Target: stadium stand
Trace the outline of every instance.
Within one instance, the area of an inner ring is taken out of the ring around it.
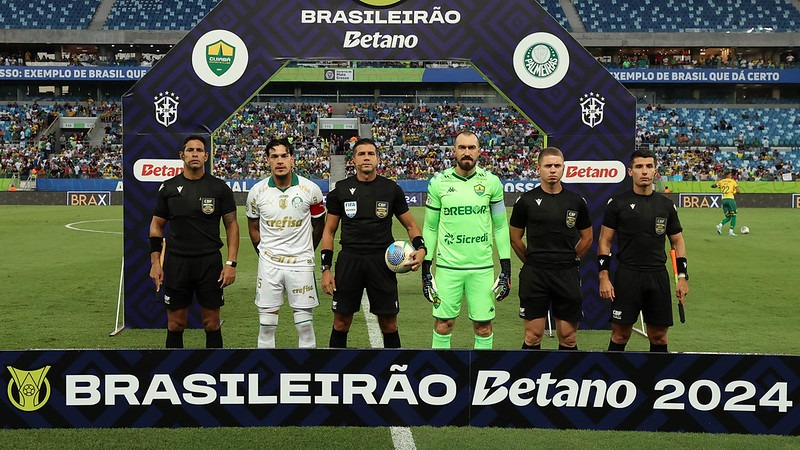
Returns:
[[[600,33],[615,32],[685,32],[718,31],[793,32],[800,31],[800,12],[792,5],[791,0],[729,0],[721,2],[711,2],[695,0],[572,0],[583,21],[587,31]]]
[[[217,4],[219,0],[179,0],[172,2],[164,2],[160,0],[116,0],[103,29],[110,30],[189,30]]]
[[[60,1],[56,2],[45,0],[8,0],[3,2],[3,7],[0,13],[0,28],[7,29],[86,29],[90,22],[101,0],[90,0]]]

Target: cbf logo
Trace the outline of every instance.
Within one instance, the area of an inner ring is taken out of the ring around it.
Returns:
[[[246,70],[249,59],[249,52],[243,41],[235,34],[226,30],[212,30],[203,35],[195,44],[192,54],[192,66],[198,77],[207,84],[218,87],[227,86],[239,80]]]
[[[545,89],[556,85],[562,80],[568,71],[570,60],[569,53],[564,43],[557,37],[549,33],[540,32],[529,35],[521,40],[517,45],[513,55],[513,63],[515,71],[520,80],[529,86],[539,89]]]
[[[593,128],[603,122],[604,114],[605,98],[597,94],[591,92],[588,94],[584,94],[580,100],[582,122],[592,128]]]
[[[154,97],[155,117],[157,122],[165,127],[168,127],[176,121],[178,117],[179,98],[175,93],[167,92],[162,92]]]
[[[665,233],[667,221],[667,218],[657,217],[655,219],[655,231],[657,235],[662,235]]]
[[[215,199],[213,198],[201,198],[201,210],[204,214],[208,215],[212,214],[215,210]]]
[[[38,410],[48,402],[51,392],[50,385],[46,375],[51,366],[46,366],[42,368],[31,371],[22,370],[7,366],[12,378],[9,382],[7,390],[9,400],[13,406],[22,411],[29,412]]]
[[[578,214],[578,212],[573,210],[567,210],[566,215],[566,224],[568,228],[573,228],[575,227]]]

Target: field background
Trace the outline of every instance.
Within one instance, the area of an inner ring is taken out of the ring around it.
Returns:
[[[3,206],[0,210],[0,306],[6,318],[0,328],[0,349],[163,348],[165,330],[126,330],[112,339],[122,257],[122,207]],[[751,235],[734,237],[718,236],[713,227],[723,217],[720,209],[680,209],[691,273],[690,292],[686,305],[687,322],[670,329],[670,351],[679,352],[763,353],[800,355],[796,300],[800,288],[796,260],[800,245],[796,226],[800,211],[792,209],[741,209],[737,224],[750,226]],[[393,448],[392,438],[387,428],[285,428],[185,430],[134,429],[96,430],[0,430],[0,448],[189,448],[201,445],[221,448],[246,447],[313,448]],[[757,448],[800,448],[800,437],[717,435],[706,434],[493,429],[412,427],[416,448],[478,448],[491,447],[522,448],[544,442],[552,448],[595,448],[618,446],[637,448],[729,448],[742,445]],[[226,348],[254,348],[258,324],[253,298],[257,260],[246,234],[246,219],[240,207],[242,239],[236,283],[226,290],[223,333]],[[430,348],[432,322],[429,303],[421,296],[419,272],[398,276],[401,297],[400,332],[404,348]],[[515,279],[513,294],[499,305],[495,329],[495,349],[518,349],[523,331],[517,314],[516,277],[520,263],[513,257]],[[331,326],[330,297],[321,294],[321,306],[314,312],[318,346],[327,346]],[[582,350],[605,350],[610,335],[608,330],[580,330],[577,339]],[[290,309],[282,312],[277,341],[278,347],[296,347],[296,335]],[[364,315],[357,313],[349,337],[349,347],[370,347]],[[453,348],[472,348],[472,331],[464,316],[456,323]],[[204,347],[204,336],[201,330],[189,330],[185,336],[186,347]],[[632,351],[647,351],[647,339],[634,334],[627,348]],[[557,340],[545,338],[543,348],[556,349]],[[424,209],[411,208],[421,225]],[[395,238],[406,237],[400,226],[396,223]]]

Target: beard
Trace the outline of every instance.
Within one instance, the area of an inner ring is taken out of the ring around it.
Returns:
[[[475,160],[469,159],[465,159],[461,158],[463,159],[457,160],[457,164],[459,168],[466,172],[468,172],[472,170],[475,166],[476,165]]]

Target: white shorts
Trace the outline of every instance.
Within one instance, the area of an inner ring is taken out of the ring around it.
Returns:
[[[284,301],[284,292],[286,292],[289,305],[294,309],[310,309],[319,305],[316,283],[314,276],[313,267],[308,267],[308,270],[296,270],[277,266],[261,258],[259,261],[255,300],[255,304],[260,308],[280,308]]]

